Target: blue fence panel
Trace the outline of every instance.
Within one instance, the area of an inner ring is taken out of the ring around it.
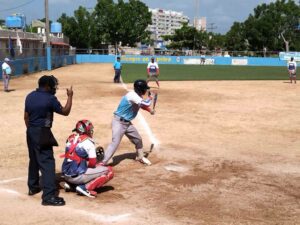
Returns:
[[[212,57],[213,60],[214,58],[214,64],[217,65],[232,65],[232,58],[230,57]],[[206,58],[206,60],[210,59],[208,58],[210,57]]]
[[[31,73],[47,70],[47,61],[46,57],[29,57],[31,58],[18,59],[12,60],[9,62],[12,67],[14,77],[15,76],[19,76],[19,75]],[[76,59],[75,56],[63,55],[65,56],[58,56],[52,57],[52,69],[67,65],[74,64],[76,63]],[[0,61],[0,62],[2,66],[3,61]],[[0,76],[1,80],[3,76]]]
[[[259,66],[286,66],[287,62],[282,60],[279,59],[281,58],[271,58],[255,57],[249,57],[248,60],[248,65]]]
[[[260,66],[286,66],[286,61],[282,60],[279,58],[255,57],[227,57],[218,56],[214,57],[206,57],[205,64],[214,65],[237,65],[243,66],[241,65]],[[155,56],[156,61],[160,64],[200,64],[200,56]],[[76,63],[114,63],[116,56],[114,55],[89,55],[78,54],[76,57]],[[124,55],[120,57],[123,64],[147,64],[150,60],[152,56],[128,55]]]
[[[81,54],[77,54],[76,57],[76,62],[79,63],[113,63],[115,60],[116,56],[114,55],[97,55]]]

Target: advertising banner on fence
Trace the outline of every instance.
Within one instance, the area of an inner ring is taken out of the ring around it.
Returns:
[[[121,59],[122,63],[146,63],[150,62],[152,56],[141,56],[127,55],[129,56],[123,55],[125,56],[121,56]],[[174,57],[166,56],[155,56],[155,60],[159,63],[166,64],[174,63],[175,59]]]
[[[248,65],[248,59],[232,59],[232,65]]]
[[[300,52],[280,52],[279,55],[280,60],[285,60],[287,61],[291,59],[291,57],[293,57],[295,61],[300,61]]]
[[[201,59],[199,58],[184,58],[183,60],[183,64],[190,65],[200,65]],[[208,59],[205,59],[204,65],[214,65],[214,59],[210,58],[206,58]]]

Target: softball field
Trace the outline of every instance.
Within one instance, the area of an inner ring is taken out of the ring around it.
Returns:
[[[81,224],[153,225],[206,224],[218,225],[241,224],[294,224],[300,224],[300,83],[295,85],[282,80],[272,81],[183,81],[161,82],[155,116],[143,112],[133,121],[143,137],[145,150],[149,149],[152,142],[156,142],[154,149],[149,158],[154,165],[146,167],[134,161],[134,146],[124,137],[113,159],[115,177],[102,188],[96,199],[91,199],[60,189],[60,195],[66,199],[66,207],[46,207],[41,205],[41,193],[31,197],[27,195],[27,175],[28,157],[23,116],[25,96],[37,87],[38,77],[49,72],[43,72],[12,79],[10,85],[11,93],[0,92],[1,113],[0,190],[0,225],[18,224],[27,225]],[[64,150],[65,141],[78,120],[85,118],[91,120],[95,127],[95,140],[106,149],[111,139],[111,123],[112,115],[122,96],[126,93],[125,86],[113,83],[113,69],[111,64],[82,64],[60,68],[50,72],[58,78],[60,83],[57,97],[64,106],[67,97],[65,88],[73,85],[74,94],[73,107],[69,118],[55,114],[53,132],[60,145],[55,151],[57,177],[59,182],[62,159],[58,157]],[[126,84],[127,88],[131,89],[133,84]],[[146,78],[146,74],[141,74],[141,78]]]

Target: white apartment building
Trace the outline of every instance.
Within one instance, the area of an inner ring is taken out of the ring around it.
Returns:
[[[201,17],[200,19],[194,18],[194,22],[193,26],[199,31],[206,31],[207,29],[207,22],[206,17]]]
[[[149,25],[148,30],[150,30],[152,34],[152,38],[156,41],[161,41],[163,35],[169,35],[174,34],[176,29],[180,29],[182,27],[182,23],[185,22],[189,23],[189,18],[181,13],[183,12],[178,12],[169,10],[157,9],[149,9],[149,10],[152,14],[152,25]]]

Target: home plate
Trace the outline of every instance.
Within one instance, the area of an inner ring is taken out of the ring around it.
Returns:
[[[180,165],[174,164],[170,164],[163,167],[165,168],[165,169],[169,171],[180,172],[184,172],[188,171],[188,168],[184,167]]]

